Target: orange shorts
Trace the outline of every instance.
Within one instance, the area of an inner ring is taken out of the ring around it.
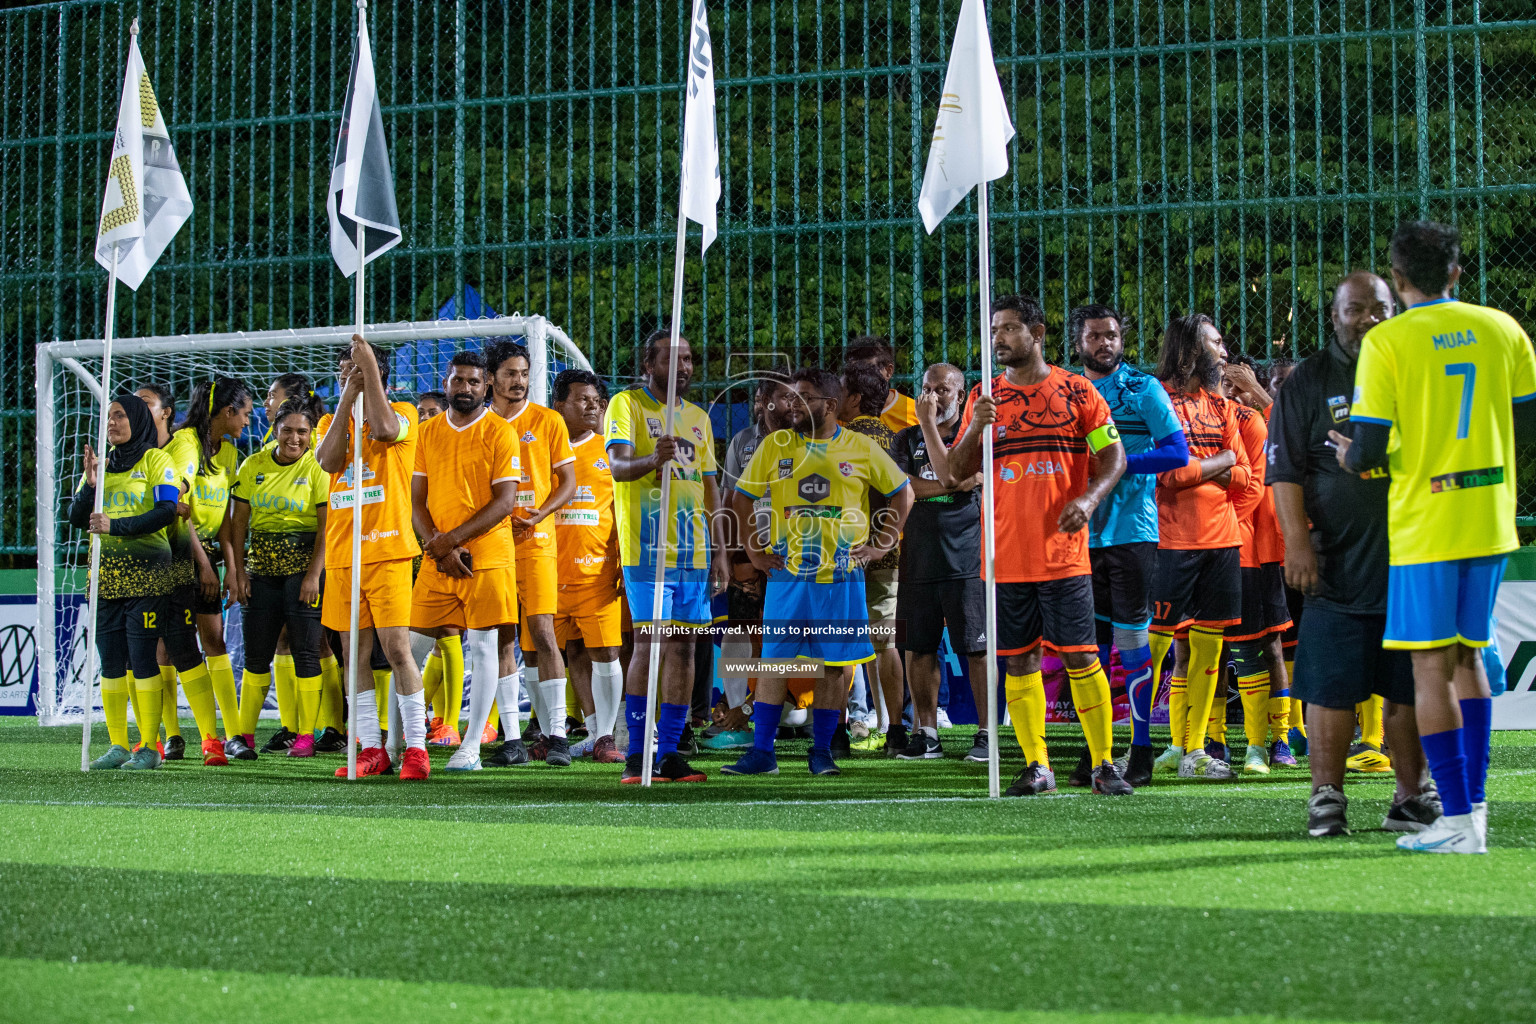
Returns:
[[[614,580],[599,579],[595,581],[560,585],[558,595],[558,608],[554,622],[557,644],[563,650],[571,640],[580,638],[587,647],[619,647],[622,643],[622,615],[623,597]]]
[[[556,552],[552,550],[547,553],[534,554],[516,558],[517,596],[522,620],[526,622],[530,616],[545,614],[554,615],[558,609],[558,558]]]
[[[516,578],[513,566],[475,570],[471,579],[457,579],[440,572],[434,562],[424,562],[412,593],[411,627],[422,630],[451,626],[472,629],[488,629],[517,622]]]
[[[412,611],[412,558],[405,558],[364,564],[361,571],[360,588],[359,628],[410,627]],[[341,633],[349,631],[352,576],[350,565],[325,570],[322,612],[322,625]]]

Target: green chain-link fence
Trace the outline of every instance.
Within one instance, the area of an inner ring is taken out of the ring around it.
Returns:
[[[1352,268],[1382,269],[1393,223],[1422,215],[1459,221],[1467,239],[1462,295],[1528,317],[1536,300],[1536,24],[1527,1],[1114,0],[1098,3],[992,4],[993,43],[1018,135],[1010,175],[993,185],[995,288],[1035,292],[1045,301],[1056,337],[1068,305],[1107,300],[1126,311],[1132,356],[1148,362],[1167,316],[1196,308],[1217,315],[1232,347],[1262,358],[1314,351],[1327,334],[1326,300],[1333,281]],[[131,18],[141,18],[141,44],[198,209],[138,295],[120,294],[119,333],[133,335],[320,325],[350,319],[348,289],[329,259],[324,192],[351,48],[351,0],[79,1],[2,12],[4,109],[0,116],[0,554],[31,552],[32,346],[56,338],[100,336],[104,276],[90,255]],[[668,313],[688,4],[602,0],[374,2],[369,14],[406,241],[369,276],[373,319],[424,319],[470,284],[498,311],[540,312],[562,326],[615,378],[632,373],[634,344]],[[703,263],[689,259],[684,324],[700,355],[706,389],[728,375],[727,355],[774,353],[835,366],[849,334],[884,334],[896,345],[903,377],[940,357],[977,369],[974,226],[969,203],[929,238],[914,207],[959,0],[720,0],[711,5],[724,188],[720,238]]]

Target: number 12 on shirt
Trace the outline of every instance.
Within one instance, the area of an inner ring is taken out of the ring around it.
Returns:
[[[1463,376],[1462,394],[1456,439],[1460,440],[1468,437],[1471,411],[1476,378],[1476,365],[1472,363],[1447,364],[1444,371],[1447,376]]]

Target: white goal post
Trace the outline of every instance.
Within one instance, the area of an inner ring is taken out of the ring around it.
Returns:
[[[40,725],[79,724],[87,707],[100,721],[99,681],[83,679],[87,663],[82,625],[88,584],[89,543],[67,524],[67,504],[80,478],[80,446],[93,442],[101,401],[102,339],[41,343],[36,350],[36,510],[38,562],[36,643],[38,672],[37,714]],[[355,326],[113,339],[113,388],[118,393],[152,384],[167,385],[177,400],[178,421],[194,384],[216,373],[246,380],[256,397],[252,425],[238,446],[245,450],[257,442],[265,423],[261,403],[272,378],[289,371],[308,375],[329,407],[334,405],[337,355],[355,331]],[[552,379],[561,365],[591,370],[590,361],[564,331],[537,315],[514,315],[475,320],[444,320],[368,325],[365,336],[391,352],[389,390],[404,397],[442,388],[449,352],[484,339],[517,338],[530,349],[530,399],[546,405]],[[240,650],[236,611],[226,617],[226,635],[232,657]]]

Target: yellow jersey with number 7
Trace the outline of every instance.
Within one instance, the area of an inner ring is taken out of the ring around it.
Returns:
[[[1530,339],[1514,319],[1501,311],[1446,298],[1416,305],[1371,329],[1363,339],[1350,421],[1388,425],[1390,560],[1394,566],[1485,557],[1517,548],[1516,522],[1513,404],[1536,399],[1536,360]]]

